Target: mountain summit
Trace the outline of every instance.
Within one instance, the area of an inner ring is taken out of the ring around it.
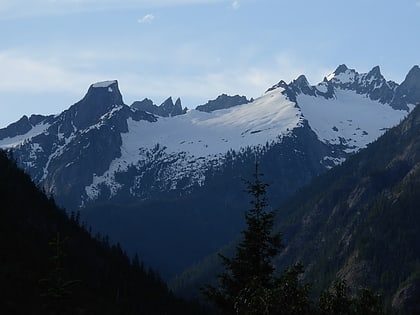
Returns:
[[[91,85],[87,93],[83,99],[71,107],[68,111],[68,113],[72,118],[74,125],[77,129],[84,129],[93,124],[97,123],[102,116],[110,112],[116,107],[124,105],[123,99],[119,89],[117,80],[100,82]]]

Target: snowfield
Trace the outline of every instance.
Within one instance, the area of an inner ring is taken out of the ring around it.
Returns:
[[[177,181],[189,176],[194,183],[202,184],[205,178],[204,174],[209,163],[218,165],[229,150],[239,151],[247,147],[258,147],[268,143],[279,142],[283,136],[288,135],[296,127],[302,126],[303,118],[300,110],[282,94],[283,90],[279,88],[269,92],[252,102],[227,109],[219,110],[209,113],[193,110],[189,110],[186,114],[172,117],[159,117],[156,122],[128,119],[128,132],[122,134],[121,156],[112,162],[108,171],[101,175],[95,175],[92,184],[85,189],[87,196],[91,199],[97,198],[100,192],[100,186],[104,184],[109,187],[112,195],[116,194],[121,187],[115,180],[115,174],[126,170],[131,166],[143,167],[151,164],[158,159],[171,161],[173,171],[160,175],[165,176],[165,180],[172,183],[171,188],[175,188]]]
[[[389,106],[362,96],[353,91],[337,89],[335,92],[336,97],[333,99],[326,99],[322,97],[315,98],[302,94],[298,95],[297,102],[302,111],[303,115],[309,122],[310,126],[316,133],[321,141],[332,144],[338,144],[343,143],[348,145],[349,152],[355,152],[371,143],[384,133],[388,129],[398,124],[408,113],[408,111],[396,110]],[[410,109],[414,108],[414,104]]]
[[[336,71],[314,87],[313,91],[334,93],[327,97],[297,89],[293,82],[288,85],[276,85],[260,97],[249,103],[210,112],[191,110],[181,115],[165,117],[146,115],[121,103],[115,104],[113,94],[120,100],[121,96],[116,80],[95,83],[90,87],[99,88],[86,95],[94,98],[98,95],[101,102],[111,96],[98,116],[87,126],[77,130],[72,117],[60,114],[49,120],[50,124],[40,123],[25,134],[0,140],[0,149],[25,150],[23,164],[29,172],[34,169],[38,172],[38,182],[46,181],[54,171],[82,167],[83,162],[65,160],[64,165],[55,165],[71,148],[76,158],[93,143],[80,141],[95,132],[100,135],[101,127],[110,124],[116,139],[121,140],[121,144],[99,169],[102,174],[89,173],[82,185],[81,203],[97,199],[104,187],[108,188],[111,196],[115,195],[127,184],[132,195],[137,195],[151,187],[139,187],[147,182],[157,191],[166,191],[177,188],[179,184],[186,188],[204,184],[206,171],[223,165],[229,151],[242,152],[248,149],[265,149],[283,141],[284,137],[291,136],[295,129],[309,125],[321,142],[338,147],[330,147],[333,152],[344,153],[322,157],[320,163],[331,161],[326,167],[341,164],[348,154],[356,152],[374,141],[388,129],[398,124],[410,112],[390,107],[391,101],[381,102],[372,100],[368,91],[359,87],[367,87],[375,81],[375,88],[387,84],[390,92],[392,87],[395,97],[398,84],[385,80],[379,72],[379,67],[367,74],[360,74],[342,64]],[[37,142],[36,136],[49,133],[57,139],[47,143]],[[83,115],[85,108],[79,104],[73,117]],[[117,174],[130,170],[125,180],[117,180]],[[60,131],[63,126],[71,128],[71,133],[66,135]],[[92,103],[80,103],[87,107]],[[105,144],[100,150],[108,150]],[[408,105],[410,111],[415,105]],[[128,131],[125,127],[125,118],[127,123]],[[52,183],[50,190],[55,191]]]

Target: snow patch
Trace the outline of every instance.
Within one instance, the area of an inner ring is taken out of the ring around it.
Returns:
[[[326,83],[324,82],[320,83],[316,86],[316,88],[317,90],[322,93],[326,93],[328,91],[328,87]]]
[[[105,88],[109,87],[114,84],[118,82],[115,80],[110,80],[112,81],[108,81],[98,82],[94,84],[92,84],[92,87],[95,88]]]
[[[348,146],[347,152],[355,152],[364,147],[375,140],[385,132],[385,128],[389,128],[398,124],[409,112],[401,110],[396,110],[389,106],[362,96],[353,91],[337,89],[335,93],[336,97],[334,100],[322,98],[314,98],[303,94],[297,95],[297,102],[302,111],[304,117],[308,120],[311,127],[317,134],[320,140],[326,143],[335,144],[344,144]]]
[[[47,124],[41,123],[37,125],[36,125],[29,131],[27,133],[10,138],[10,137],[0,140],[0,148],[3,149],[7,149],[14,148],[20,145],[25,141],[28,141],[34,137],[45,132],[50,126],[50,124]]]

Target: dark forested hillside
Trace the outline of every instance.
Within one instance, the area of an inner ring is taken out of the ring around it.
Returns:
[[[318,288],[326,287],[337,277],[344,279],[354,288],[361,286],[369,286],[382,293],[389,306],[405,314],[420,311],[420,244],[419,240],[420,230],[418,223],[420,219],[420,108],[418,105],[409,116],[398,126],[391,129],[382,137],[339,167],[316,179],[310,186],[303,190],[282,207],[288,214],[287,219],[282,220],[280,229],[284,231],[287,245],[279,261],[279,265],[286,265],[292,261],[301,260],[307,267],[307,278],[314,282]]]
[[[199,314],[200,310],[183,301],[176,299],[169,291],[166,286],[153,271],[146,271],[137,258],[131,261],[118,245],[111,246],[104,237],[99,241],[95,239],[78,223],[78,214],[68,218],[64,210],[57,208],[54,201],[43,194],[32,182],[30,177],[16,167],[15,163],[8,158],[5,153],[0,151],[0,254],[0,314]]]

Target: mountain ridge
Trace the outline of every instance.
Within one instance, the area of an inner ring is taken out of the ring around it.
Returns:
[[[416,66],[402,84],[396,84],[391,97],[372,97],[381,87],[367,81],[374,77],[387,89],[394,85],[382,79],[379,68],[372,69],[369,76],[341,67],[338,75],[311,87],[304,75],[289,83],[281,81],[266,91],[262,96],[244,104],[240,101],[229,103],[236,97],[225,97],[208,103],[210,111],[183,110],[180,101],[175,103],[169,98],[165,106],[157,106],[147,100],[141,109],[124,104],[116,80],[101,82],[91,85],[86,96],[67,110],[58,115],[33,118],[34,125],[23,122],[27,126],[18,131],[12,125],[0,131],[0,147],[12,151],[19,165],[26,170],[40,187],[70,211],[79,209],[89,217],[89,224],[118,239],[125,236],[125,232],[102,221],[101,205],[107,209],[112,205],[121,210],[109,212],[111,222],[120,221],[129,225],[127,211],[133,211],[133,218],[140,226],[150,214],[145,207],[153,208],[156,216],[156,229],[173,236],[174,245],[184,249],[180,257],[186,265],[218,247],[238,233],[242,224],[239,218],[244,205],[242,198],[235,190],[241,185],[241,176],[245,178],[256,158],[267,161],[269,178],[277,192],[271,193],[280,199],[285,198],[314,177],[339,164],[374,140],[405,117],[414,106],[406,102],[417,100],[416,87],[420,79]],[[172,250],[152,231],[142,224],[146,235],[132,227],[133,240],[124,244],[133,252],[147,252],[154,265],[165,265],[166,256],[156,263],[156,250],[148,247],[144,240],[149,238],[154,247]],[[194,246],[197,231],[191,225],[199,227],[208,235],[202,240],[203,248],[193,252],[187,246]],[[189,224],[171,225],[172,211]],[[404,95],[401,104],[407,104],[407,109],[395,109],[390,104]],[[176,208],[171,210],[171,198],[183,199]],[[343,82],[341,75],[347,72],[356,80]],[[198,196],[208,204],[195,206]],[[219,200],[207,197],[217,191]],[[219,217],[226,215],[226,221],[220,224]],[[227,206],[228,214],[217,210]],[[124,204],[133,205],[133,209],[124,208]],[[219,232],[214,228],[219,223]],[[96,211],[84,211],[89,208]]]

